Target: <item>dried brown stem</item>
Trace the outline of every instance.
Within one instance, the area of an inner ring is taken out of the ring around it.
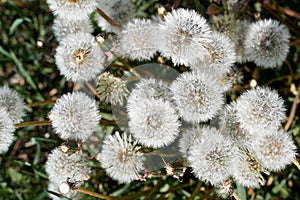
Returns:
[[[75,190],[82,193],[86,194],[90,196],[96,197],[101,199],[114,200],[119,199],[117,198],[101,194],[88,190],[84,188],[79,187],[74,189]]]
[[[99,8],[96,8],[96,12],[101,16],[110,24],[113,26],[118,27],[119,27],[121,26],[117,24],[107,15]]]
[[[25,122],[14,125],[18,128],[32,126],[40,126],[51,125],[51,122],[49,120],[45,120],[43,121],[37,121]]]
[[[290,112],[288,119],[284,127],[284,130],[287,131],[290,127],[292,123],[296,113],[297,106],[299,102],[300,90],[300,86],[299,84],[297,94],[294,99]]]

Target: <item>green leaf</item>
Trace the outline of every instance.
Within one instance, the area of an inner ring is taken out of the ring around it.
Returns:
[[[14,52],[10,51],[10,56],[17,66],[18,69],[21,75],[25,77],[26,80],[29,84],[34,90],[37,90],[37,86],[36,85],[32,79],[30,75],[24,68],[22,62],[19,61],[21,60],[18,60]]]
[[[245,187],[241,185],[237,185],[237,193],[241,200],[247,200],[247,196]]]
[[[12,181],[13,182],[20,183],[23,177],[23,175],[13,168],[11,167],[9,167],[7,171],[7,172],[10,177]]]
[[[9,29],[9,34],[12,35],[15,31],[19,25],[20,25],[25,21],[30,22],[32,21],[28,18],[27,17],[23,18],[19,18],[15,20],[14,21]]]

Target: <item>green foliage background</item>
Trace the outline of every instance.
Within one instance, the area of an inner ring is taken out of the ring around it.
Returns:
[[[0,86],[7,85],[19,92],[27,104],[35,102],[52,101],[74,88],[74,84],[65,80],[60,74],[55,64],[54,57],[57,42],[52,32],[53,16],[45,0],[0,0]],[[53,148],[60,145],[63,141],[56,136],[50,126],[31,126],[18,128],[15,134],[17,138],[6,154],[0,156],[0,200],[8,199],[33,200],[48,199],[47,184],[47,178],[44,166],[47,156]],[[242,87],[246,88],[252,78],[256,79],[259,85],[267,85],[278,90],[280,94],[284,99],[287,106],[287,117],[296,96],[292,91],[293,86],[298,87],[300,75],[300,2],[296,0],[278,1],[269,1],[273,8],[258,0],[242,0],[241,5],[247,7],[247,12],[242,15],[251,15],[259,11],[262,18],[273,18],[279,20],[289,28],[292,36],[290,52],[286,61],[283,65],[275,69],[269,70],[258,69],[252,62],[240,66],[243,71],[245,78]],[[181,183],[172,177],[162,176],[158,178],[151,178],[144,182],[134,182],[130,184],[119,184],[107,177],[98,162],[90,161],[93,168],[93,173],[90,180],[85,183],[84,188],[107,195],[121,197],[126,195],[141,196],[146,199],[218,199],[212,187],[196,180],[188,168]],[[267,179],[267,184],[260,189],[254,190],[238,187],[237,191],[242,199],[300,199],[300,171],[294,165],[290,165],[283,171],[271,174]],[[196,9],[206,17],[218,13],[222,13],[222,2],[182,0],[169,1],[142,0],[135,1],[139,16],[147,17],[155,12],[159,5],[164,5],[168,10],[172,7],[183,7]],[[26,113],[25,122],[48,120],[47,115],[52,106],[44,105],[28,107]],[[299,118],[300,109],[297,109],[289,132],[293,137],[297,146],[300,147],[300,122]],[[99,132],[107,134],[113,130],[113,126],[103,126]],[[110,105],[103,105],[102,112],[107,112],[109,117]],[[94,35],[101,33],[100,29],[95,27]],[[280,8],[287,8],[293,10],[292,14]],[[97,199],[86,195],[82,199]],[[38,41],[43,43],[42,47],[38,46]],[[115,73],[122,73],[117,70],[113,69]],[[165,174],[163,169],[158,173]]]

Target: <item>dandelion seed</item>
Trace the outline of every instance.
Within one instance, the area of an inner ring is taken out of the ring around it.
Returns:
[[[203,59],[199,59],[196,63],[190,66],[192,70],[202,70],[206,68],[210,68],[210,69],[214,70],[215,74],[222,75],[223,75],[229,72],[232,65],[235,63],[236,59],[235,46],[233,42],[229,39],[230,38],[223,33],[221,33],[213,30],[211,36],[212,42],[207,43],[206,48],[207,52]]]
[[[129,92],[127,88],[126,83],[125,81],[118,77],[114,77],[113,75],[108,72],[105,72],[98,76],[97,89],[97,93],[100,94],[100,100],[105,102],[108,103],[114,104],[118,104],[122,105]]]
[[[54,34],[58,42],[59,41],[60,41],[69,34],[78,33],[92,33],[93,31],[93,27],[91,22],[89,18],[84,18],[80,20],[69,19],[61,18],[58,16],[54,19],[53,30]]]
[[[202,133],[200,137],[197,141],[192,144],[189,150],[189,154],[187,158],[190,163],[194,173],[196,177],[203,181],[211,183],[213,185],[219,185],[231,175],[229,169],[231,162],[231,158],[234,154],[237,149],[233,144],[233,142],[228,138],[224,136],[216,129],[212,127],[204,127],[200,130]]]
[[[0,89],[0,107],[4,109],[12,120],[14,124],[15,124],[19,123],[23,121],[22,117],[26,114],[24,112],[25,106],[23,100],[19,94],[15,91],[5,86],[1,88]]]
[[[177,116],[176,112],[171,103],[162,99],[146,98],[140,98],[140,101],[132,103],[128,103],[127,107],[129,120],[129,129],[132,134],[138,141],[140,143],[148,147],[159,148],[167,145],[173,142],[176,138],[179,132],[180,123]]]
[[[140,179],[142,177],[140,173],[144,170],[143,163],[145,159],[143,155],[144,154],[139,151],[141,147],[137,145],[137,142],[133,141],[132,137],[126,133],[121,135],[118,131],[114,135],[110,135],[107,139],[104,140],[104,144],[102,146],[102,150],[98,157],[99,162],[100,161],[101,165],[106,171],[110,177],[123,183],[125,183]]]
[[[120,35],[120,42],[119,53],[125,57],[129,58],[129,59],[142,61],[143,60],[149,60],[153,58],[158,49],[157,44],[157,35],[159,35],[159,31],[157,23],[152,20],[138,19],[134,19],[125,25]]]
[[[173,98],[177,108],[181,117],[188,122],[194,123],[203,122],[213,118],[221,107],[223,103],[222,89],[220,85],[216,81],[212,75],[203,71],[194,71],[181,74],[176,80],[172,83],[170,88],[173,93]]]
[[[59,17],[67,19],[80,20],[84,18],[88,18],[89,16],[96,8],[97,3],[96,0],[47,0],[48,5],[52,12]]]
[[[51,152],[48,157],[45,165],[45,169],[49,178],[50,181],[54,183],[57,187],[59,190],[59,186],[63,183],[70,179],[72,179],[78,181],[78,184],[83,183],[83,182],[90,172],[91,169],[88,165],[87,159],[87,155],[83,154],[75,153],[71,154],[60,151],[60,148],[56,148],[51,151]]]
[[[98,7],[109,17],[113,20],[115,24],[121,25],[125,24],[131,20],[135,17],[135,7],[131,0],[100,0],[102,1],[98,1]],[[96,14],[96,18],[95,18],[97,22],[99,27],[103,30],[107,32],[111,32],[120,33],[121,29],[120,27],[114,26],[112,25],[105,19],[101,16]]]
[[[250,132],[260,132],[260,130],[271,128],[272,129],[278,129],[285,118],[285,108],[283,99],[280,97],[276,91],[266,87],[257,87],[254,89],[248,90],[241,95],[237,101],[236,106],[237,113],[236,114],[241,127],[244,128]]]
[[[282,129],[277,131],[273,130],[269,130],[271,134],[267,134],[260,136],[256,139],[252,149],[255,154],[256,158],[260,161],[261,165],[267,169],[272,171],[276,171],[284,169],[287,165],[292,163],[292,159],[294,159],[296,155],[296,150],[297,148],[293,142],[292,138]]]
[[[245,151],[239,151],[236,155],[232,157],[232,161],[230,169],[233,177],[236,182],[241,185],[245,187],[255,188],[259,188],[261,186],[265,184],[265,180],[262,175],[261,173],[263,172],[267,174],[269,174],[268,173],[255,158]]]
[[[77,140],[86,140],[96,129],[98,125],[100,118],[99,112],[97,108],[96,101],[92,99],[85,94],[81,92],[74,92],[72,93],[68,93],[64,95],[59,99],[57,101],[51,111],[51,121],[52,125],[59,136],[63,139],[68,140],[72,139]]]
[[[3,107],[0,107],[0,154],[5,153],[8,151],[9,147],[13,141],[14,139],[14,137],[13,132],[15,131],[15,127],[13,122],[9,116],[9,115]]]
[[[198,58],[199,59],[203,58],[206,53],[204,46],[211,41],[210,36],[211,32],[206,20],[195,11],[181,8],[174,10],[166,15],[160,25],[161,31],[160,51],[164,57],[171,59],[175,65],[181,65],[179,64],[189,65],[196,62]]]
[[[57,66],[59,69],[61,74],[65,76],[67,80],[70,80],[74,82],[79,81],[88,81],[96,77],[96,75],[104,70],[104,55],[95,39],[91,34],[87,33],[74,33],[76,34],[71,34],[64,38],[62,40],[56,50],[55,58]]]
[[[290,34],[287,28],[275,20],[271,19],[265,20],[261,20],[251,24],[248,29],[248,32],[245,38],[245,48],[250,60],[255,62],[259,66],[266,68],[274,68],[282,63],[285,59],[288,53],[289,49],[289,44]]]

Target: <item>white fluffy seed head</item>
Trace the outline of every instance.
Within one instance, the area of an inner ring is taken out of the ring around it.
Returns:
[[[251,24],[248,29],[245,39],[245,48],[250,60],[255,62],[259,66],[266,68],[274,68],[282,63],[285,59],[289,51],[289,44],[290,34],[288,29],[277,21],[272,19],[261,20]]]
[[[61,74],[65,76],[66,79],[74,82],[81,81],[88,81],[94,78],[101,72],[104,70],[104,65],[103,67],[105,57],[99,45],[91,34],[87,33],[73,33],[75,34],[70,34],[63,38],[60,43],[56,50],[55,58],[56,64]]]
[[[157,79],[153,78],[143,78],[138,81],[134,86],[134,87],[130,93],[130,97],[128,99],[128,103],[132,103],[140,101],[142,99],[151,99],[149,98],[159,99],[157,98],[163,99],[167,101],[172,101],[172,94],[169,88],[170,87],[168,83],[162,80]]]
[[[239,184],[245,187],[256,188],[258,188],[265,184],[265,180],[261,173],[266,171],[261,165],[259,161],[254,157],[247,152],[242,150],[240,150],[236,155],[232,157],[232,161],[230,169],[232,175],[235,181]]]
[[[233,144],[233,142],[228,138],[224,136],[216,129],[212,127],[203,127],[201,131],[202,133],[199,139],[194,142],[189,149],[189,153],[187,158],[190,163],[194,173],[196,177],[203,181],[211,183],[213,185],[219,185],[231,175],[229,170],[231,163],[231,159],[237,149]]]
[[[211,42],[210,35],[211,31],[205,19],[195,11],[181,8],[174,10],[166,15],[160,25],[161,30],[162,28],[160,46],[160,51],[164,57],[171,59],[175,65],[181,65],[179,64],[189,65],[196,62],[197,58],[203,58],[206,53],[205,47],[205,43]]]
[[[125,57],[134,60],[138,60],[140,61],[145,60],[149,60],[154,57],[154,56],[158,50],[157,44],[160,36],[160,30],[158,27],[157,23],[152,20],[148,19],[149,20],[143,19],[134,19],[127,23],[122,30],[120,36],[120,42],[119,53]]]
[[[226,105],[223,110],[222,114],[218,117],[220,118],[219,123],[219,128],[221,133],[226,136],[231,138],[234,142],[236,146],[243,148],[247,147],[247,146],[251,145],[253,136],[246,130],[240,126],[240,123],[236,115],[236,102],[232,102],[232,103]]]
[[[87,159],[87,155],[83,154],[75,153],[71,154],[62,152],[60,148],[56,148],[51,151],[51,152],[48,157],[45,165],[45,169],[49,178],[50,181],[56,184],[57,188],[57,190],[59,189],[59,185],[66,181],[70,179],[70,180],[78,182],[78,184],[80,184],[84,182],[86,176],[89,174],[91,169],[88,165]]]
[[[109,17],[117,24],[121,26],[125,24],[131,20],[135,17],[135,7],[131,0],[110,0],[108,1],[98,0],[98,7]],[[99,27],[103,30],[107,32],[111,32],[120,33],[121,29],[121,28],[117,26],[113,26],[105,19],[101,16],[100,15],[96,15],[96,20]]]
[[[291,164],[292,160],[296,155],[296,150],[297,148],[293,142],[292,138],[284,130],[280,129],[281,130],[268,130],[272,133],[268,134],[262,135],[256,138],[253,144],[252,149],[256,157],[261,163],[262,166],[271,171],[278,171],[284,169],[286,165]]]
[[[97,4],[96,0],[47,0],[48,5],[51,10],[53,14],[66,19],[80,20],[83,18],[88,18],[91,13],[95,10]]]
[[[176,112],[171,103],[160,98],[157,99],[153,98],[139,98],[139,101],[131,101],[129,95],[129,100],[127,106],[129,122],[129,130],[132,134],[138,141],[140,143],[148,147],[158,148],[165,146],[169,144],[175,140],[179,132],[180,123],[178,120],[179,117],[177,116]]]
[[[223,96],[222,94],[223,90],[219,84],[215,80],[214,76],[204,71],[194,71],[188,72],[182,74],[172,83],[170,88],[173,94],[173,98],[180,115],[185,121],[193,123],[204,122],[209,120],[213,118],[221,107],[223,103]]]
[[[245,51],[244,43],[248,27],[249,27],[250,23],[250,22],[246,20],[242,20],[238,19],[238,17],[233,14],[226,14],[224,15],[213,16],[212,19],[212,29],[216,30],[225,34],[233,41],[235,45],[236,59],[237,62],[241,63],[245,62],[249,60],[247,55]]]
[[[8,115],[8,116],[13,122],[15,124],[19,123],[23,121],[22,117],[25,115],[24,110],[25,106],[23,100],[19,94],[15,91],[11,89],[6,86],[0,88],[0,107],[6,111]]]
[[[14,136],[13,132],[15,131],[15,127],[13,122],[6,110],[2,107],[0,107],[0,154],[5,153],[8,151],[9,147],[13,141],[14,140]]]
[[[196,125],[194,127],[188,128],[181,132],[181,138],[180,136],[178,147],[179,145],[179,150],[182,154],[183,157],[187,158],[189,154],[189,151],[190,147],[200,139],[203,131],[201,130],[203,130],[202,126]]]
[[[269,128],[274,129],[278,129],[285,118],[285,108],[283,99],[279,95],[276,91],[271,89],[267,87],[256,87],[245,92],[241,95],[237,101],[236,106],[236,115],[241,127],[251,132],[260,132],[261,129],[267,129]]]
[[[223,75],[229,72],[232,65],[235,63],[236,59],[235,46],[234,44],[228,36],[223,33],[221,33],[216,31],[212,31],[211,37],[212,41],[206,44],[205,48],[207,50],[205,55],[203,59],[199,59],[195,64],[191,65],[191,69],[194,70],[202,70],[208,68],[214,70],[215,74]]]
[[[89,18],[84,18],[79,20],[60,18],[62,17],[57,16],[54,20],[53,25],[53,32],[56,38],[59,42],[65,37],[69,34],[78,33],[82,32],[85,33],[92,33],[93,31],[93,27],[91,22]]]
[[[58,99],[51,111],[51,121],[52,125],[56,132],[62,139],[69,140],[86,140],[96,129],[98,125],[100,118],[99,112],[96,103],[96,101],[85,94],[81,92],[75,92],[71,93],[64,94],[60,99]]]
[[[112,178],[122,183],[127,183],[142,178],[140,173],[144,170],[143,163],[145,159],[143,155],[140,151],[140,148],[130,135],[126,133],[121,134],[117,131],[114,135],[110,135],[107,139],[104,140],[104,144],[102,146],[102,150],[98,156],[98,159],[108,175]]]
[[[108,72],[105,72],[98,76],[97,89],[97,93],[100,94],[100,100],[109,103],[116,105],[117,104],[122,105],[129,92],[126,85],[126,81],[125,81],[120,78],[115,76]]]

